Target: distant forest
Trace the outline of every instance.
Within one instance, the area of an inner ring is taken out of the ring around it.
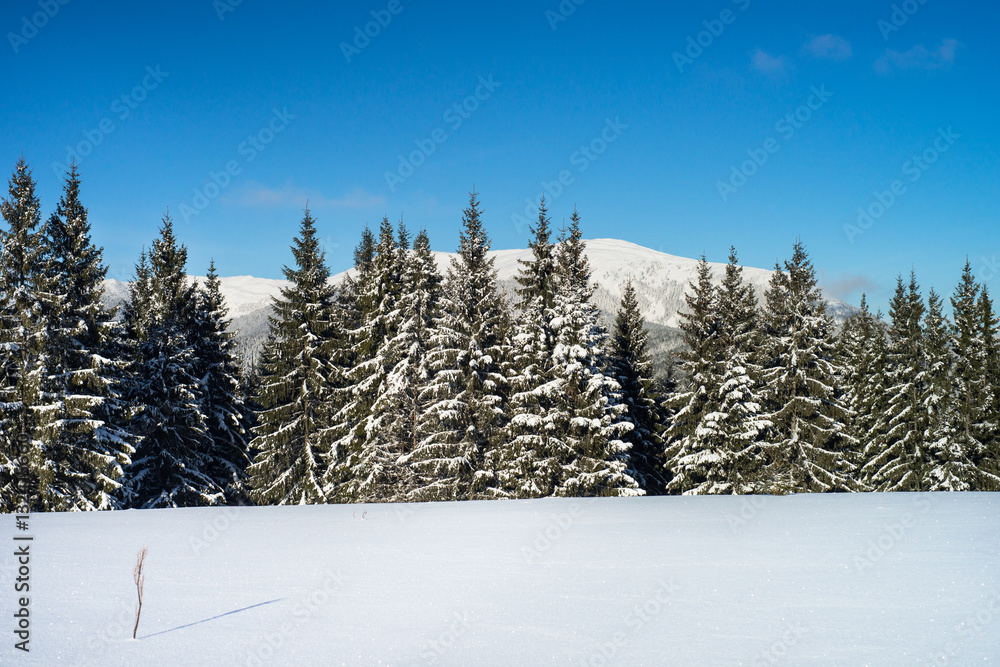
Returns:
[[[30,168],[22,157],[15,167],[2,205],[0,269],[0,510],[11,512],[205,506],[682,494],[781,494],[811,492],[1000,490],[1000,357],[997,316],[986,285],[978,283],[968,263],[950,298],[950,319],[942,297],[930,289],[925,300],[915,275],[899,279],[886,317],[870,311],[864,300],[838,331],[828,315],[806,247],[798,241],[758,302],[733,249],[718,286],[704,257],[686,295],[680,326],[683,343],[667,377],[653,375],[647,331],[631,283],[627,284],[612,328],[601,324],[578,212],[563,229],[553,230],[544,200],[531,227],[530,258],[520,261],[515,304],[500,290],[477,194],[473,192],[460,222],[457,254],[443,275],[438,271],[427,234],[383,219],[378,230],[361,229],[352,275],[333,287],[311,212],[306,210],[291,246],[295,264],[283,269],[290,284],[275,301],[267,340],[252,371],[241,369],[214,265],[193,285],[187,278],[187,251],[165,215],[158,235],[137,259],[127,301],[118,316],[101,304],[107,268],[92,238],[77,168],[71,165],[56,209],[44,221]]]

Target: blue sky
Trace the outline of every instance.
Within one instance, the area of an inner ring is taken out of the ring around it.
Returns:
[[[4,88],[0,164],[8,173],[22,153],[33,167],[46,215],[56,204],[61,187],[60,165],[78,155],[96,243],[104,246],[111,277],[127,278],[143,245],[150,242],[168,206],[196,274],[214,257],[220,273],[279,277],[307,197],[318,221],[332,271],[347,269],[363,225],[402,218],[412,230],[426,227],[436,250],[454,250],[468,190],[478,188],[495,248],[525,247],[528,232],[518,219],[548,185],[550,211],[557,225],[578,207],[587,238],[616,237],[678,255],[724,261],[731,243],[745,264],[770,268],[800,236],[810,250],[827,292],[856,303],[862,290],[884,307],[899,272],[915,270],[922,285],[950,295],[967,255],[987,284],[1000,274],[1000,128],[1000,53],[994,41],[998,9],[962,1],[784,3],[752,0],[689,3],[511,2],[484,7],[413,0],[275,5],[252,0],[87,3],[80,0],[10,0],[0,10]]]

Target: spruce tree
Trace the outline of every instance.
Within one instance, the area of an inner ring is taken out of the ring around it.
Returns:
[[[409,236],[402,224],[395,231],[387,218],[383,218],[372,262],[372,275],[367,285],[362,285],[359,299],[362,315],[359,327],[348,334],[359,343],[357,364],[349,372],[350,396],[336,419],[348,426],[347,432],[338,439],[335,446],[346,457],[342,473],[347,481],[341,493],[344,498],[358,502],[380,502],[397,500],[406,496],[413,483],[412,472],[401,459],[404,454],[392,441],[384,437],[391,415],[380,407],[391,392],[388,382],[394,363],[389,343],[398,335],[401,323],[400,303],[403,292],[403,276],[409,249]]]
[[[889,343],[887,357],[888,384],[886,414],[886,430],[881,448],[866,465],[874,488],[883,491],[920,490],[925,466],[925,435],[928,429],[927,416],[923,406],[925,378],[923,368],[924,358],[923,322],[925,310],[915,276],[911,273],[908,289],[904,284],[901,275],[897,280],[897,287],[890,305]]]
[[[961,278],[951,299],[953,319],[950,338],[950,346],[954,356],[953,405],[950,432],[951,441],[947,448],[946,466],[953,481],[946,488],[957,490],[988,490],[996,487],[997,477],[981,466],[990,456],[985,442],[983,425],[989,417],[990,390],[988,381],[985,332],[993,329],[994,325],[986,325],[981,300],[981,286],[976,282],[970,263],[966,261]]]
[[[310,211],[306,209],[291,249],[295,260],[295,267],[283,266],[284,276],[290,283],[273,302],[274,313],[269,321],[269,334],[261,356],[256,402],[260,407],[250,447],[256,454],[247,470],[247,482],[252,500],[258,504],[278,505],[322,503],[328,501],[323,479],[327,471],[331,437],[329,409],[332,339],[328,334],[331,325],[334,294],[328,283],[329,273]]]
[[[239,366],[234,354],[233,334],[228,331],[227,309],[213,259],[210,264],[204,285],[198,290],[193,326],[194,350],[196,361],[196,374],[201,384],[202,409],[207,421],[207,430],[212,444],[210,453],[210,473],[218,485],[224,489],[228,504],[243,504],[248,501],[243,477],[249,463],[248,445],[251,435],[252,415],[243,395]]]
[[[354,252],[354,271],[349,273],[334,292],[331,326],[329,327],[331,367],[328,384],[330,393],[326,401],[326,408],[329,416],[331,445],[323,478],[324,492],[330,502],[351,502],[352,473],[350,468],[352,447],[356,427],[364,415],[366,404],[359,403],[356,388],[358,366],[369,359],[372,352],[364,325],[374,309],[371,291],[377,280],[375,272],[376,240],[369,227],[365,224],[360,241]]]
[[[840,491],[858,488],[852,478],[856,464],[856,441],[845,428],[850,415],[844,406],[836,379],[839,373],[832,337],[833,326],[816,282],[815,271],[803,244],[796,241],[791,259],[785,261],[783,272],[778,266],[765,295],[766,305],[764,315],[766,334],[762,347],[766,360],[762,375],[765,388],[765,416],[772,424],[767,436],[768,448],[777,455],[769,473],[773,481],[772,492]]]
[[[562,230],[556,252],[556,289],[551,323],[555,344],[553,351],[553,376],[561,381],[563,389],[554,402],[552,419],[572,453],[561,462],[560,480],[554,491],[555,495],[580,497],[584,496],[637,495],[643,493],[628,470],[630,442],[624,437],[635,428],[628,417],[620,386],[610,367],[610,341],[607,332],[599,322],[599,310],[590,302],[595,287],[591,284],[591,272],[581,231],[579,214],[574,210],[568,229]]]
[[[855,476],[860,485],[870,488],[875,486],[872,477],[882,466],[878,464],[869,467],[866,462],[876,459],[885,450],[885,443],[888,375],[886,368],[887,341],[885,327],[880,314],[871,314],[866,297],[863,293],[859,311],[848,317],[843,326],[838,337],[837,355],[841,361],[841,383],[844,388],[844,404],[851,413],[850,432],[857,440],[863,466]]]
[[[489,466],[497,472],[497,487],[503,495],[519,498],[533,498],[554,495],[562,478],[562,463],[573,456],[573,449],[566,441],[562,422],[565,412],[560,408],[565,379],[555,375],[553,359],[555,336],[552,325],[556,288],[555,254],[551,238],[550,222],[545,204],[542,199],[537,223],[530,228],[533,238],[529,243],[531,259],[519,261],[520,267],[515,279],[518,285],[520,315],[516,321],[511,339],[514,352],[506,374],[510,389],[509,413],[504,446],[493,451]]]
[[[730,493],[750,493],[764,490],[767,486],[764,478],[767,456],[762,446],[763,434],[772,423],[762,415],[763,396],[760,381],[761,368],[754,362],[759,338],[757,304],[752,285],[745,283],[735,248],[731,247],[723,281],[718,288],[717,307],[717,319],[720,366],[715,406],[714,429],[726,452],[726,464]]]
[[[617,312],[611,350],[612,374],[622,388],[622,403],[627,406],[627,417],[635,427],[623,437],[629,444],[629,471],[647,495],[660,495],[665,493],[667,481],[664,456],[663,415],[659,405],[661,401],[652,372],[652,364],[648,350],[648,335],[631,278],[625,285],[620,306]]]
[[[44,375],[48,300],[42,232],[38,228],[40,220],[40,208],[31,171],[22,157],[16,165],[8,187],[8,197],[0,201],[0,212],[8,227],[0,230],[0,508],[7,512],[22,508],[31,511],[42,509],[47,492],[46,483],[51,466],[46,465],[49,452],[44,442],[38,436],[39,408],[43,408],[40,384]]]
[[[398,329],[395,335],[386,341],[384,355],[389,364],[383,389],[372,408],[375,423],[379,424],[377,437],[398,459],[394,464],[402,475],[391,495],[396,499],[411,498],[420,500],[457,499],[464,496],[462,481],[471,478],[471,458],[459,451],[446,451],[433,445],[433,433],[426,418],[435,399],[427,389],[432,375],[429,354],[435,339],[442,298],[442,282],[426,232],[422,230],[415,237],[412,251],[405,257],[401,276],[402,290],[398,304]]]
[[[1000,349],[998,349],[998,321],[987,286],[983,284],[981,288],[977,305],[980,327],[981,351],[979,357],[981,370],[983,377],[983,396],[977,431],[977,438],[982,445],[981,454],[975,462],[980,476],[980,489],[993,491],[1000,490]]]
[[[169,215],[164,215],[158,238],[153,243],[145,265],[141,257],[131,294],[136,299],[125,308],[126,330],[135,335],[129,393],[134,413],[131,430],[140,439],[135,457],[126,472],[126,481],[121,490],[122,504],[131,508],[185,507],[224,504],[226,492],[212,473],[212,442],[208,430],[194,338],[194,320],[197,284],[190,284],[186,276],[187,248],[177,242]]]
[[[698,265],[697,275],[685,296],[686,309],[680,312],[683,347],[679,354],[681,370],[685,377],[682,389],[672,394],[666,401],[672,420],[665,434],[667,441],[667,468],[671,477],[667,489],[670,493],[695,495],[733,492],[728,443],[724,442],[719,428],[718,395],[721,384],[719,369],[721,357],[718,315],[718,293],[713,283],[711,267],[703,255]]]
[[[496,471],[489,465],[501,450],[505,414],[506,388],[504,365],[511,352],[506,345],[509,325],[508,306],[499,288],[494,260],[489,254],[491,243],[482,220],[482,211],[477,195],[473,190],[463,214],[463,228],[459,235],[459,248],[447,271],[439,318],[435,323],[427,361],[430,378],[422,393],[430,403],[422,418],[422,427],[427,434],[412,457],[412,466],[426,479],[440,480],[433,483],[424,482],[411,493],[415,499],[444,498],[483,498],[498,495]]]
[[[921,484],[921,488],[929,491],[966,490],[970,488],[969,478],[973,477],[972,465],[961,448],[957,447],[954,429],[955,394],[953,389],[955,368],[953,356],[949,346],[948,324],[943,315],[941,298],[931,289],[924,325],[924,355],[926,366],[926,384],[922,406],[927,416],[927,464]]]
[[[45,508],[55,510],[101,510],[113,508],[124,470],[134,452],[133,439],[123,427],[127,417],[121,398],[124,365],[112,350],[118,328],[102,305],[103,281],[107,270],[101,262],[102,249],[92,245],[86,207],[80,202],[80,177],[74,163],[68,173],[61,201],[45,228],[48,254],[45,258],[52,304],[45,351],[47,371],[42,381],[42,392],[56,407],[39,428],[50,452]]]

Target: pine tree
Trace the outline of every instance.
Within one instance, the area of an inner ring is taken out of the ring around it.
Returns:
[[[998,349],[998,321],[987,286],[983,284],[981,289],[977,305],[980,327],[981,351],[979,357],[981,370],[983,377],[983,399],[977,429],[977,438],[982,445],[981,456],[975,461],[980,477],[980,489],[993,491],[1000,490],[1000,349]]]
[[[502,369],[511,352],[505,345],[508,326],[507,304],[500,290],[493,258],[489,256],[491,242],[485,230],[477,194],[473,191],[463,215],[463,228],[459,236],[459,248],[448,269],[439,318],[435,323],[427,361],[430,375],[422,393],[429,404],[422,418],[422,428],[428,434],[411,457],[412,465],[425,480],[410,494],[415,499],[491,497],[498,494],[496,472],[487,463],[495,460],[502,444],[507,382]]]
[[[4,511],[43,509],[46,493],[47,449],[44,442],[37,437],[38,409],[43,407],[40,394],[41,380],[45,373],[46,320],[48,296],[44,262],[42,233],[38,228],[40,220],[40,208],[31,171],[22,157],[17,163],[9,183],[9,197],[0,202],[0,211],[9,229],[0,231],[0,508]]]
[[[659,405],[661,401],[652,373],[652,364],[648,350],[648,335],[639,307],[634,287],[630,278],[625,285],[620,307],[617,312],[611,351],[612,374],[622,388],[622,401],[627,407],[627,417],[635,427],[623,437],[630,445],[630,458],[629,471],[648,496],[665,494],[667,482],[664,457],[663,416]]]
[[[926,413],[922,405],[925,380],[923,368],[924,358],[924,345],[922,324],[925,311],[915,276],[911,273],[909,286],[905,288],[901,275],[897,281],[897,288],[890,307],[889,343],[887,357],[888,384],[886,414],[887,427],[881,447],[866,464],[873,486],[880,491],[920,490],[925,466],[925,436],[928,427]]]
[[[880,313],[872,314],[869,309],[866,298],[863,293],[859,311],[848,317],[839,333],[837,355],[841,361],[841,383],[844,388],[844,404],[851,413],[850,432],[857,441],[862,463],[876,458],[885,450],[885,443],[888,377],[886,367],[887,342],[885,329]],[[872,476],[881,466],[868,467],[864,464],[855,480],[865,487],[875,486]]]
[[[395,493],[396,499],[411,498],[422,500],[463,498],[461,481],[471,477],[469,457],[428,446],[427,439],[432,434],[427,417],[434,399],[427,390],[431,376],[429,353],[434,341],[441,308],[442,282],[426,232],[422,230],[415,238],[412,252],[405,258],[401,277],[402,289],[398,304],[398,332],[386,342],[384,355],[390,365],[385,382],[385,387],[373,406],[374,421],[380,426],[376,437],[398,458],[394,465],[402,474]]]
[[[507,372],[510,394],[509,403],[510,417],[506,427],[506,444],[493,452],[494,459],[488,465],[497,472],[498,487],[504,495],[520,498],[546,497],[555,494],[562,477],[562,462],[572,458],[574,451],[564,438],[563,422],[565,414],[560,405],[566,379],[554,374],[553,351],[556,343],[552,323],[556,286],[555,252],[551,240],[550,221],[542,199],[537,224],[530,228],[534,238],[528,243],[533,255],[530,260],[518,260],[521,266],[515,278],[518,285],[520,315],[516,322],[512,336],[514,354]]]
[[[61,201],[45,228],[48,254],[46,261],[51,305],[46,350],[47,373],[42,382],[43,395],[55,406],[39,428],[50,452],[47,489],[44,499],[45,508],[55,510],[100,510],[113,508],[123,472],[134,452],[133,439],[123,427],[127,417],[121,399],[124,364],[111,352],[117,327],[101,303],[106,268],[101,263],[102,249],[92,245],[87,212],[79,199],[80,179],[75,163],[68,174]]]
[[[284,266],[283,273],[292,286],[284,288],[273,303],[274,313],[269,322],[269,335],[261,357],[258,392],[254,400],[260,407],[250,447],[256,453],[247,471],[247,482],[252,500],[259,504],[277,505],[322,503],[328,500],[323,478],[327,471],[332,437],[329,412],[331,361],[333,340],[328,334],[333,316],[333,289],[327,284],[329,273],[310,211],[306,210],[291,248],[295,261],[295,267]]]
[[[943,480],[938,482],[938,487],[956,490],[986,490],[995,488],[998,480],[989,470],[980,467],[990,454],[983,440],[983,423],[988,419],[990,390],[987,386],[988,377],[986,356],[987,344],[983,335],[986,330],[994,330],[995,325],[986,325],[981,300],[981,287],[976,281],[967,260],[960,281],[951,299],[953,319],[950,338],[950,346],[954,356],[953,391],[953,408],[951,412],[950,440],[944,462],[937,462],[948,471],[950,480],[946,486]]]
[[[766,304],[764,315],[767,335],[762,347],[767,359],[762,375],[766,397],[765,418],[773,423],[768,435],[769,449],[777,452],[777,459],[772,466],[773,492],[834,491],[849,490],[857,487],[851,477],[854,473],[855,441],[845,428],[850,414],[844,407],[836,378],[840,372],[836,363],[832,337],[832,325],[816,282],[815,271],[802,242],[796,242],[791,259],[784,262],[784,272],[777,267],[765,296]]]
[[[714,430],[727,452],[727,473],[731,493],[745,493],[761,491],[767,487],[763,478],[767,460],[767,456],[762,446],[763,434],[772,423],[762,415],[763,396],[759,378],[761,370],[754,360],[759,337],[756,299],[752,286],[744,282],[735,248],[731,247],[724,278],[718,289],[717,306],[718,318],[717,322],[721,370],[715,400]]]
[[[599,322],[599,311],[590,301],[594,288],[590,280],[591,272],[581,231],[579,214],[574,210],[569,228],[562,230],[556,252],[556,289],[551,323],[555,344],[552,352],[554,377],[561,379],[563,390],[554,403],[553,420],[572,453],[561,462],[560,479],[554,491],[555,495],[578,497],[585,496],[638,495],[643,493],[628,470],[630,443],[623,438],[635,428],[627,416],[628,406],[624,403],[620,385],[610,369],[608,333]]]
[[[122,504],[132,508],[182,507],[224,504],[225,491],[212,474],[212,443],[207,426],[195,347],[193,322],[197,284],[189,284],[186,274],[187,248],[177,242],[169,215],[165,215],[157,238],[148,255],[148,265],[141,257],[131,294],[136,298],[126,309],[126,329],[136,336],[129,394],[135,412],[131,431],[140,439],[134,459],[126,472],[126,481],[121,490]],[[140,314],[139,310],[145,303],[149,311]]]
[[[365,323],[374,308],[369,292],[377,280],[375,272],[376,240],[367,224],[363,230],[361,240],[354,251],[354,272],[348,274],[334,293],[331,323],[329,328],[331,372],[327,384],[330,393],[326,401],[326,410],[329,415],[331,446],[323,476],[324,492],[329,502],[349,502],[351,489],[350,453],[356,427],[364,415],[365,406],[358,403],[354,381],[358,379],[355,369],[364,361],[370,359],[370,345],[366,336]]]
[[[927,465],[920,488],[931,491],[964,490],[970,488],[968,480],[971,476],[971,464],[964,455],[962,448],[956,446],[954,423],[955,396],[953,391],[954,373],[954,360],[949,346],[948,325],[943,315],[941,299],[932,288],[928,300],[928,307],[924,323],[924,356],[926,367],[926,388],[923,395],[922,406],[927,416]]]
[[[721,384],[719,369],[721,357],[718,315],[718,293],[713,283],[711,268],[703,255],[699,262],[697,275],[685,297],[686,309],[680,312],[683,347],[679,355],[681,369],[686,377],[685,388],[668,397],[667,406],[671,413],[671,422],[665,433],[667,441],[667,468],[671,476],[667,488],[669,492],[695,495],[733,492],[728,445],[722,439],[718,426],[718,395]]]
[[[349,334],[358,341],[359,355],[356,366],[349,372],[350,398],[337,416],[338,421],[352,426],[336,443],[337,450],[343,450],[346,457],[343,473],[347,481],[342,491],[344,498],[358,502],[381,502],[397,500],[406,496],[413,484],[412,472],[401,460],[404,453],[383,435],[388,427],[389,413],[379,407],[390,393],[389,374],[394,365],[389,344],[399,333],[401,318],[399,307],[403,291],[403,278],[409,247],[409,236],[402,224],[395,231],[387,218],[383,218],[372,262],[372,274],[368,284],[363,286],[359,298],[362,316],[359,328]]]
[[[248,451],[252,414],[244,398],[241,386],[239,366],[233,351],[233,334],[228,331],[227,309],[213,259],[210,264],[205,283],[198,291],[193,326],[196,372],[201,384],[202,409],[207,420],[207,429],[212,445],[210,453],[210,473],[218,485],[225,490],[227,504],[243,504],[248,501],[243,477],[249,462]]]

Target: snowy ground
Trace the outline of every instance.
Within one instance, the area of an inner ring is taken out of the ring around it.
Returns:
[[[549,664],[553,665],[656,664],[809,665],[1000,664],[1000,494],[859,494],[831,496],[615,499],[271,508],[164,510],[105,513],[32,515],[28,532],[16,531],[13,516],[3,516],[8,546],[14,536],[31,535],[30,654],[14,650],[13,548],[4,549],[1,610],[6,622],[2,664],[75,665]],[[135,592],[131,573],[138,548],[148,544],[146,594],[137,641],[131,638]]]

